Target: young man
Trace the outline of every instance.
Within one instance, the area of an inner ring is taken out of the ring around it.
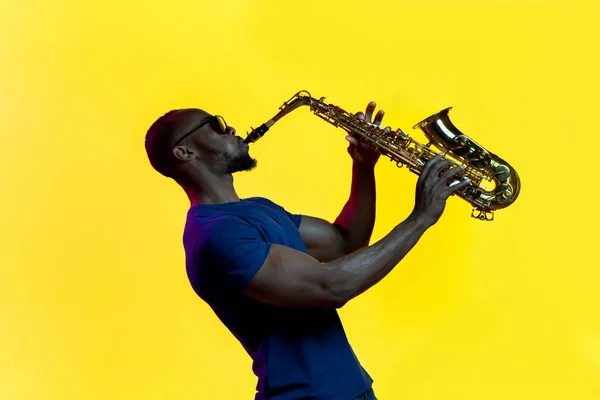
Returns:
[[[319,218],[289,213],[282,207],[265,198],[239,199],[233,184],[233,173],[253,169],[257,163],[249,154],[249,147],[222,118],[199,109],[183,109],[168,112],[152,125],[146,136],[146,149],[151,164],[159,173],[176,181],[187,194],[191,202],[183,237],[189,280],[194,290],[214,311],[217,316],[239,341],[253,360],[253,370],[258,378],[256,400],[333,400],[376,399],[371,387],[373,380],[360,364],[347,339],[336,309],[377,283],[391,271],[413,247],[428,228],[435,224],[442,215],[448,196],[468,185],[468,181],[455,182],[454,176],[461,170],[439,155],[428,162],[418,179],[414,209],[410,215],[381,240],[369,246],[375,219],[375,188],[374,169],[380,154],[348,134],[349,153],[353,161],[351,195],[334,224]],[[380,125],[384,114],[381,110],[371,122],[376,105],[371,101],[364,112],[356,114],[368,122]]]

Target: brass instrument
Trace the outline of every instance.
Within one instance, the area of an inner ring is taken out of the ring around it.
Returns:
[[[406,165],[411,172],[419,175],[426,163],[438,153],[431,149],[431,144],[446,156],[450,155],[454,159],[466,167],[455,178],[469,177],[471,184],[455,193],[468,202],[473,206],[471,216],[480,220],[493,221],[494,211],[508,206],[516,200],[520,191],[520,180],[516,171],[505,161],[494,154],[489,152],[469,137],[460,132],[450,121],[448,114],[452,107],[447,108],[417,123],[412,129],[421,128],[429,141],[426,146],[414,140],[400,129],[391,131],[363,120],[334,105],[323,103],[324,97],[318,100],[305,91],[300,91],[280,107],[280,111],[271,119],[256,129],[252,128],[244,142],[248,143],[255,142],[263,136],[274,123],[287,114],[302,106],[310,106],[311,111],[324,120],[337,127],[341,127],[374,146],[383,155],[388,157],[400,167]],[[494,188],[486,189],[486,184],[493,184]]]

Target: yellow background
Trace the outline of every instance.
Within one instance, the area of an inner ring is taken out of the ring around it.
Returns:
[[[197,107],[221,114],[242,134],[273,116],[284,101],[301,88],[355,113],[373,99],[387,112],[383,122],[423,140],[412,124],[450,105],[451,120],[465,133],[516,167],[524,184],[519,200],[488,224],[470,218],[470,205],[453,197],[442,220],[427,233],[414,250],[384,281],[343,308],[340,312],[356,354],[375,380],[374,387],[379,399],[600,399],[600,305],[598,261],[597,139],[599,6],[595,2],[561,1],[354,1],[120,1],[15,0],[0,2],[0,173],[2,189],[0,204],[0,399],[252,399],[256,382],[248,355],[190,288],[185,275],[181,238],[188,200],[176,184],[151,170],[142,144],[146,130],[157,117],[172,108]],[[281,120],[264,139],[251,147],[260,167],[235,177],[239,195],[269,197],[293,212],[334,219],[347,199],[351,172],[343,131],[326,124],[304,108]],[[377,168],[378,210],[374,241],[382,237],[412,209],[416,176],[382,159]]]

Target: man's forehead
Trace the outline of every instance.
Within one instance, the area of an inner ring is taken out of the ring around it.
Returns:
[[[182,109],[175,112],[170,116],[171,124],[171,137],[173,141],[176,141],[203,124],[212,116],[205,111],[200,109]]]
[[[199,109],[183,109],[177,111],[174,117],[176,121],[176,125],[181,128],[189,128],[200,124],[206,121],[212,116],[207,112],[203,110]]]

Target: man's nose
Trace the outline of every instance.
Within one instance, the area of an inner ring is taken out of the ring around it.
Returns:
[[[226,133],[229,135],[235,135],[236,133],[236,132],[235,128],[234,128],[230,126],[228,126],[226,130]]]

